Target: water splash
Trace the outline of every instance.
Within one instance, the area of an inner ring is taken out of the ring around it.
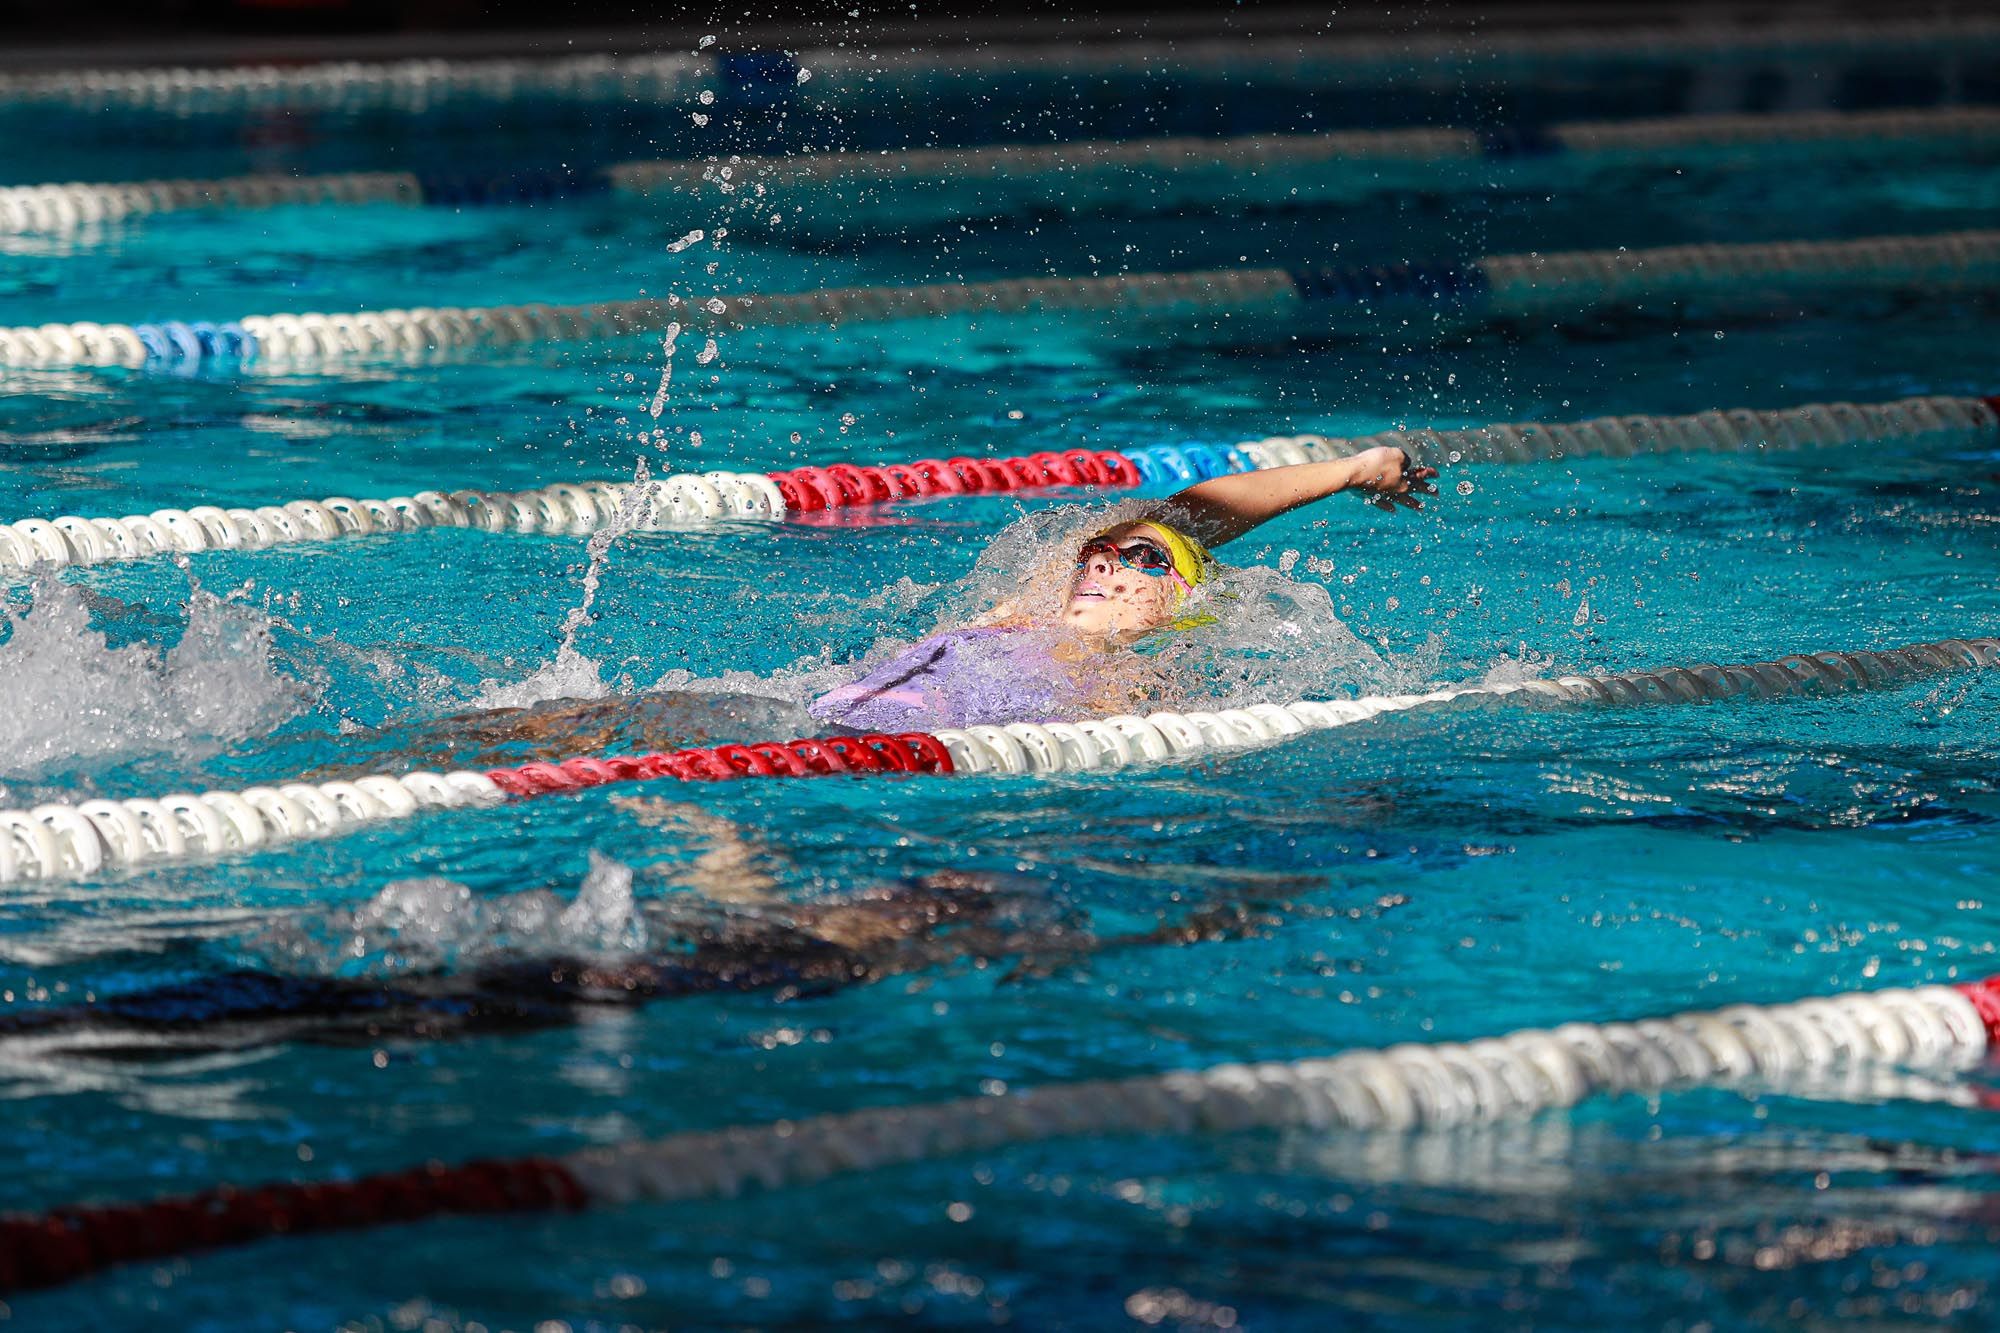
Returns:
[[[520,681],[508,682],[492,679],[486,680],[468,706],[473,710],[523,708],[554,701],[601,699],[611,694],[611,686],[604,679],[600,662],[575,648],[573,641],[567,639],[558,646],[556,657]]]
[[[0,680],[6,683],[6,707],[0,707],[0,772],[28,779],[84,761],[166,754],[192,759],[214,754],[247,737],[268,733],[308,705],[312,691],[275,669],[271,620],[243,604],[214,596],[195,584],[185,605],[186,625],[177,644],[165,652],[145,640],[115,645],[93,621],[93,611],[124,627],[158,628],[144,610],[44,575],[33,582],[25,607],[0,596],[5,635],[0,645]]]
[[[577,648],[578,634],[595,619],[592,612],[611,547],[617,539],[649,519],[654,505],[647,462],[642,456],[636,461],[633,481],[613,518],[589,538],[587,547],[588,563],[583,579],[581,601],[566,614],[555,658],[519,682],[484,681],[472,705],[479,709],[525,707],[560,699],[594,699],[606,697],[612,689],[603,679],[601,665]]]
[[[1194,590],[1185,610],[1214,617],[1214,623],[1195,630],[1158,636],[1142,646],[1163,682],[1160,707],[1219,700],[1230,705],[1327,697],[1399,687],[1413,674],[1426,675],[1436,664],[1422,655],[1410,662],[1379,652],[1358,638],[1339,617],[1327,588],[1317,583],[1296,580],[1276,568],[1222,566],[1216,578]],[[966,577],[945,590],[939,600],[940,628],[973,622],[1002,603],[1011,607],[1009,619],[1058,627],[1074,570],[1074,552],[1084,539],[1110,526],[1159,515],[1159,502],[1133,499],[1109,504],[1065,506],[1026,515],[997,534]]]
[[[566,903],[554,891],[538,889],[487,898],[456,881],[435,876],[391,882],[363,904],[281,923],[244,942],[245,961],[294,975],[387,976],[457,971],[498,959],[548,957],[580,959],[612,958],[644,951],[651,943],[647,923],[635,902],[631,867],[592,851],[589,870],[573,899]]]
[[[1553,672],[1557,665],[1554,658],[1538,651],[1523,642],[1514,654],[1501,656],[1488,665],[1479,681],[1481,685],[1494,686],[1518,684],[1528,680],[1546,678]]]
[[[663,363],[660,379],[654,394],[648,406],[649,415],[656,420],[660,417],[666,406],[670,392],[676,343],[682,331],[682,325],[677,322],[669,322],[663,341]]]

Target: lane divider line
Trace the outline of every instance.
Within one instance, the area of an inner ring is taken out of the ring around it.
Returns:
[[[621,522],[652,531],[699,526],[729,520],[770,520],[918,499],[1064,488],[1172,487],[1235,473],[1331,459],[1378,446],[1402,448],[1430,463],[1514,462],[1705,451],[1784,451],[1872,442],[1947,448],[2000,440],[2000,398],[1926,396],[1883,403],[1824,403],[1777,410],[1731,409],[1684,416],[1611,416],[1570,423],[1499,423],[1474,428],[1389,431],[1361,437],[1277,436],[1222,447],[1191,442],[1108,451],[1078,449],[999,458],[928,458],[900,464],[830,464],[763,473],[719,471],[654,478],[642,484],[591,481],[506,492],[464,490],[362,499],[337,496],[251,508],[166,508],[119,518],[62,516],[0,523],[0,577],[38,567],[74,566],[210,550],[252,550],[359,535],[412,533],[440,527],[523,533],[588,533]]]
[[[602,339],[663,330],[669,325],[716,333],[760,327],[827,326],[960,316],[1054,315],[1081,310],[1181,316],[1316,312],[1335,325],[1345,312],[1373,319],[1392,311],[1447,311],[1487,318],[1551,315],[1697,299],[1713,304],[1825,299],[1867,292],[1973,292],[2000,289],[2000,230],[1980,230],[1934,235],[1500,255],[1475,259],[1040,278],[691,299],[678,297],[567,305],[537,304],[261,315],[218,323],[169,321],[132,325],[86,321],[0,328],[0,367],[183,365],[260,360],[287,367],[431,356],[459,349]]]
[[[1254,75],[1260,85],[1293,89],[1343,86],[1358,78],[1433,69],[1517,77],[1603,61],[1659,63],[1859,57],[1874,62],[1890,54],[1975,58],[2000,44],[2000,22],[1961,14],[1942,19],[1730,21],[1523,29],[1439,30],[1388,35],[1294,31],[1219,39],[1196,36],[1055,42],[988,41],[914,49],[818,48],[608,56],[319,61],[302,65],[164,66],[0,74],[0,104],[53,104],[88,113],[137,110],[192,115],[279,109],[428,111],[463,100],[666,101],[708,91],[764,104],[793,97],[808,105],[871,104],[896,91],[934,95],[952,83],[974,80],[987,89],[994,75],[1192,77]]]
[[[323,837],[432,809],[461,808],[619,783],[670,778],[681,781],[819,777],[851,774],[1004,775],[1110,771],[1248,750],[1393,713],[1479,698],[1562,706],[1669,704],[1741,698],[1772,699],[1891,686],[1942,673],[2000,666],[2000,638],[1942,641],[1883,651],[1825,652],[1731,666],[1704,665],[1334,700],[1053,722],[967,726],[928,733],[874,734],[700,747],[640,756],[586,757],[493,769],[256,786],[240,793],[212,792],[0,811],[0,883],[80,878],[199,856],[239,854],[294,840]]]
[[[597,170],[525,169],[338,173],[90,183],[68,181],[0,188],[0,232],[59,234],[150,215],[311,205],[371,204],[454,206],[532,203],[615,191],[665,202],[705,195],[721,181],[762,187],[762,208],[791,212],[809,202],[791,191],[862,190],[841,213],[843,227],[875,229],[947,220],[994,204],[1082,213],[1109,207],[1155,213],[1218,200],[1233,208],[1346,199],[1385,180],[1405,188],[1486,185],[1461,166],[1479,159],[1558,161],[1568,170],[1667,164],[1690,167],[1751,157],[1795,160],[1952,153],[2000,143],[2000,107],[1939,108],[1704,115],[1474,129],[1437,128],[1217,137],[1184,137],[910,150],[619,162]]]
[[[1005,1150],[1014,1145],[1083,1137],[1221,1134],[1271,1130],[1409,1132],[1521,1118],[1602,1097],[1651,1096],[1694,1086],[1779,1089],[1849,1071],[1968,1070],[2000,1043],[2000,976],[1972,982],[1842,993],[1781,1004],[1744,1004],[1630,1022],[1576,1022],[1462,1042],[1409,1043],[1300,1060],[1218,1064],[1204,1068],[1011,1090],[995,1095],[854,1111],[630,1141],[567,1154],[422,1166],[347,1180],[218,1187],[197,1194],[124,1204],[84,1204],[0,1220],[0,1290],[58,1286],[116,1266],[305,1233],[372,1228],[445,1215],[575,1211],[656,1202],[735,1198],[753,1190],[795,1188],[844,1174]],[[1959,1087],[1965,1105],[1981,1103],[1973,1089]]]

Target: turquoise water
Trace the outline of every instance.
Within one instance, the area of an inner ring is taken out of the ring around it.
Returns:
[[[91,882],[8,888],[0,914],[0,1207],[25,1210],[284,1178],[324,1178],[1099,1076],[1984,975],[1995,968],[2000,681],[1963,675],[1869,696],[1582,714],[1487,708],[1387,718],[1257,753],[1113,776],[782,783],[596,792],[394,823],[354,837]],[[222,1329],[866,1325],[1080,1327],[1744,1326],[1846,1318],[1940,1326],[1988,1312],[1999,1129],[1983,1109],[1905,1099],[1855,1104],[1698,1091],[1455,1135],[1069,1141],[870,1174],[728,1204],[647,1206],[578,1217],[458,1220],[269,1244],[132,1269],[10,1303],[20,1324]],[[711,364],[683,337],[660,421],[647,414],[665,363],[657,341],[530,349],[332,374],[9,372],[0,387],[0,514],[10,517],[629,476],[641,456],[654,472],[1098,446],[1994,391],[1995,311],[1972,302],[1913,300],[1783,317],[1334,338],[1308,320],[1248,337],[1019,320],[724,337]],[[591,561],[581,540],[450,532],[82,571],[6,594],[14,627],[0,649],[0,805],[250,784],[331,766],[414,767],[434,720],[540,690],[631,695],[657,685],[797,677],[924,633],[953,605],[997,591],[974,562],[995,533],[1062,496],[914,505],[846,526],[750,526],[623,537],[604,555],[587,618],[558,658]],[[1454,468],[1421,516],[1335,501],[1282,519],[1225,553],[1312,629],[1251,688],[1272,696],[1865,648],[1996,632],[2000,451],[1895,448]],[[668,254],[682,230],[608,198],[534,210],[284,212],[157,219],[57,248],[20,246],[0,270],[0,324],[685,292],[1781,236],[1840,236],[1992,225],[2000,169],[1980,161],[1683,180],[1629,209],[1629,180],[1554,191],[1390,196],[1350,210],[1137,221],[1016,219],[848,245],[736,236]],[[779,900],[766,919],[878,894],[953,898],[967,924],[875,959],[867,983],[599,1005],[423,1038],[308,1021],[30,1029],[52,1011],[245,973],[438,984],[558,956],[615,960],[641,920],[657,953],[733,855]],[[183,171],[161,147],[114,164],[133,177]],[[538,917],[540,892],[587,909],[567,926]],[[1144,937],[1187,922],[1212,926],[1195,944]]]

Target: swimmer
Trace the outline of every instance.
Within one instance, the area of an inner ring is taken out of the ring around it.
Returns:
[[[653,1001],[721,994],[761,993],[777,1003],[810,998],[900,975],[1013,961],[1010,977],[1027,978],[1078,967],[1104,951],[1192,945],[1264,933],[1282,923],[1283,907],[1227,902],[1200,908],[1148,931],[1095,936],[1032,888],[969,872],[941,871],[892,882],[822,903],[721,904],[694,893],[645,902],[651,935],[665,938],[665,947],[594,957],[528,951],[483,958],[464,968],[383,978],[306,975],[250,967],[73,1003],[0,1011],[0,1067],[30,1068],[41,1078],[70,1058],[99,1069],[122,1060],[151,1065],[168,1052],[177,1057],[287,1045],[373,1046],[386,1041],[442,1040],[572,1025],[605,1013]]]
[[[1136,518],[1107,528],[1048,560],[1058,595],[1001,604],[965,627],[940,631],[809,703],[802,717],[794,704],[754,695],[672,692],[484,712],[445,719],[398,746],[403,755],[428,763],[478,766],[581,754],[641,752],[809,733],[901,731],[1126,711],[1160,695],[1158,662],[1141,650],[1167,635],[1213,622],[1198,606],[1213,585],[1217,566],[1209,552],[1296,508],[1349,491],[1388,511],[1420,508],[1423,496],[1436,494],[1435,469],[1418,465],[1401,448],[1377,447],[1340,459],[1218,477],[1189,486]]]
[[[1124,651],[1167,630],[1196,628],[1213,620],[1188,606],[1214,575],[1215,562],[1208,549],[1234,540],[1275,517],[1343,491],[1358,491],[1386,510],[1421,508],[1421,495],[1435,494],[1435,469],[1416,466],[1404,450],[1381,447],[1342,459],[1214,478],[1184,489],[1145,517],[1112,525],[1084,541],[1076,551],[1065,597],[1051,618],[1010,602],[997,607],[972,627],[936,633],[849,684],[814,699],[808,710],[815,720],[858,731],[887,732],[1060,717],[1066,713],[1123,711],[1155,695],[1159,683],[1144,657]]]

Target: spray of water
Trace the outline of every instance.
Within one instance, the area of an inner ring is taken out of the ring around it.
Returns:
[[[678,338],[682,331],[682,326],[677,322],[669,322],[663,342],[663,361],[660,379],[648,409],[651,417],[657,421],[666,407],[670,391],[673,367],[673,359]]]
[[[361,905],[288,919],[265,930],[241,946],[245,963],[295,975],[344,976],[388,976],[456,971],[497,959],[528,957],[611,958],[644,951],[650,943],[647,923],[633,896],[633,871],[620,861],[592,852],[589,872],[570,901],[545,888],[485,898],[458,881],[437,877],[393,881]]]
[[[524,707],[553,700],[602,698],[611,692],[600,665],[577,647],[578,634],[594,620],[593,609],[611,548],[618,538],[651,518],[650,473],[643,456],[636,461],[633,482],[613,519],[590,537],[587,548],[588,559],[579,603],[568,611],[562,626],[555,659],[519,682],[485,681],[472,705],[477,709]]]
[[[310,704],[310,690],[279,672],[273,661],[272,620],[240,602],[216,597],[192,583],[180,642],[166,652],[144,640],[116,646],[93,621],[93,608],[106,618],[153,626],[143,610],[44,575],[36,580],[23,600],[0,594],[0,678],[6,702],[0,709],[0,772],[22,780],[87,762],[165,755],[191,760],[214,754],[243,739],[269,732]]]
[[[647,518],[649,468],[643,455],[636,460],[634,483],[615,519],[591,537],[579,603],[565,616],[555,659],[520,681],[485,680],[471,705],[478,709],[519,708],[562,699],[584,700],[602,698],[612,692],[599,664],[576,647],[578,634],[594,620],[593,608],[611,547],[619,537]],[[683,324],[670,321],[663,337],[660,376],[646,410],[656,424],[666,411],[672,393],[674,360]],[[708,239],[719,248],[728,234],[727,227],[694,228],[666,246],[667,253],[677,255]],[[721,355],[716,338],[708,337],[694,359],[705,368]],[[656,426],[639,437],[665,452],[668,431]],[[726,307],[713,295],[703,303],[717,313]],[[696,448],[702,444],[701,432],[689,431],[687,443]],[[719,178],[725,180],[731,173],[723,167]],[[703,93],[703,101],[712,101],[712,95]],[[697,124],[707,123],[698,114]]]

